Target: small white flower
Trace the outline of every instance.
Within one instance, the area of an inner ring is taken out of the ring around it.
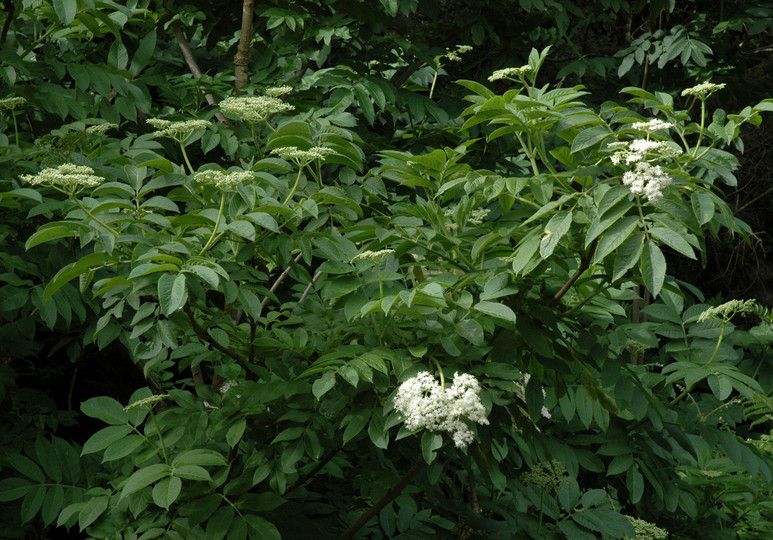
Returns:
[[[90,134],[103,135],[109,130],[118,128],[118,125],[114,123],[103,123],[87,127],[85,131]]]

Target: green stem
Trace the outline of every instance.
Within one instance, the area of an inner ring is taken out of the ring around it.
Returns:
[[[183,143],[179,142],[184,160],[190,172],[190,174],[194,174],[194,170],[189,159]]]
[[[700,130],[695,148],[691,159],[696,160],[702,138],[704,130],[705,122],[705,98],[701,102],[701,119]]]
[[[155,414],[154,413],[152,407],[149,408],[150,415],[153,421],[155,427],[158,434],[159,440],[165,464],[168,462],[168,458],[165,446],[161,432],[156,420]]]
[[[380,301],[383,301],[384,296],[383,289],[383,284],[381,272],[380,267],[380,262],[376,263],[378,282],[379,280],[379,295]]]
[[[92,214],[81,202],[78,198],[73,195],[72,198],[79,207],[87,216],[100,225],[112,233],[115,237],[119,237],[119,233]]]
[[[438,70],[436,70],[433,79],[429,94],[429,99],[432,100],[432,99],[438,76]]]
[[[719,349],[723,340],[726,324],[725,319],[722,322],[721,332],[719,337],[715,348],[711,357],[705,365],[706,366],[710,365],[715,359]],[[687,396],[697,383],[699,381],[696,381],[683,390],[680,394],[670,402],[670,407],[676,404]]]
[[[14,129],[16,146],[20,147],[18,131],[18,127],[15,115],[12,111],[11,117],[12,115],[14,125]]]
[[[288,203],[292,198],[299,185],[300,180],[303,169],[303,165],[299,169],[297,177],[295,183],[290,192],[286,198],[283,204],[283,205],[287,205]]]
[[[224,211],[224,207],[226,194],[223,192],[221,197],[221,201],[217,218],[216,223],[208,240],[200,252],[198,256],[202,256],[211,246],[214,243],[216,235],[220,225]]]
[[[441,390],[445,388],[444,374],[441,366],[437,360],[433,357],[431,360],[435,365],[439,373]]]

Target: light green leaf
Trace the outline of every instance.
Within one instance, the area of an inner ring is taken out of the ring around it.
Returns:
[[[127,425],[115,425],[104,428],[93,435],[86,441],[81,452],[81,456],[103,450],[112,444],[129,434],[132,430],[131,426]]]
[[[561,211],[552,216],[545,228],[544,234],[540,242],[540,255],[543,259],[547,259],[553,252],[561,239],[568,231],[571,225],[573,215],[571,211]]]
[[[120,496],[119,501],[132,494],[146,487],[160,479],[170,474],[172,468],[168,465],[159,463],[142,468],[134,472],[128,479],[124,486]]]
[[[512,309],[503,304],[484,301],[476,304],[473,309],[490,316],[507,321],[511,323],[515,324],[516,320],[516,316]]]
[[[109,500],[109,496],[101,496],[89,500],[82,510],[80,512],[78,519],[79,531],[84,531],[87,527],[93,523],[104,513],[108,506]]]
[[[124,437],[116,441],[106,448],[104,453],[102,462],[105,463],[123,458],[131,454],[144,443],[145,439],[139,435],[133,434]]]
[[[242,418],[231,426],[229,428],[226,434],[226,441],[232,448],[236,446],[241,438],[245,430],[246,426],[246,418]]]
[[[191,449],[183,452],[174,458],[172,462],[172,467],[179,467],[185,465],[211,465],[222,466],[226,464],[226,459],[222,454],[213,450],[205,449]]]
[[[196,465],[184,465],[172,468],[172,474],[177,477],[197,481],[207,481],[212,480],[207,470],[200,466]]]
[[[154,486],[152,493],[153,501],[160,507],[168,510],[171,504],[176,500],[180,493],[182,485],[182,481],[177,477],[170,477],[162,480]]]
[[[116,400],[107,396],[99,396],[89,399],[81,404],[81,411],[86,415],[90,417],[99,419],[109,424],[117,425],[129,423],[127,413],[123,411],[123,406]]]
[[[77,12],[77,0],[53,0],[53,4],[54,10],[61,23],[64,25],[69,25],[74,19]]]
[[[639,218],[635,216],[627,216],[614,224],[603,234],[598,242],[592,260],[592,264],[599,262],[623,243],[636,228],[639,222]]]
[[[665,280],[666,264],[665,258],[658,246],[652,242],[648,242],[644,248],[640,261],[640,269],[645,286],[649,289],[653,297],[657,297]]]

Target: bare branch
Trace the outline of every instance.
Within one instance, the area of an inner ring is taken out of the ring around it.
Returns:
[[[237,95],[244,94],[242,87],[247,83],[249,75],[249,55],[253,33],[254,0],[243,0],[243,7],[240,39],[237,47],[237,51],[234,58],[235,72],[235,90]]]

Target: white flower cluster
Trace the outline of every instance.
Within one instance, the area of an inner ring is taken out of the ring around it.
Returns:
[[[286,103],[277,97],[269,96],[241,96],[237,97],[230,97],[220,102],[220,109],[225,114],[250,124],[256,124],[265,120],[269,115],[294,110],[294,106]],[[280,87],[274,90],[281,92],[277,96],[287,92],[282,91],[290,87]]]
[[[489,209],[473,209],[470,214],[467,221],[474,225],[481,225],[486,217],[489,215],[490,211]]]
[[[319,146],[310,148],[307,150],[300,150],[298,147],[293,146],[289,147],[284,147],[273,149],[271,153],[287,159],[292,159],[301,165],[304,165],[317,159],[322,159],[328,155],[335,153],[333,149]]]
[[[224,191],[235,191],[238,185],[243,182],[253,179],[255,175],[248,171],[242,171],[227,173],[222,171],[212,170],[198,172],[194,177],[193,180],[200,183],[213,185],[218,189]]]
[[[661,130],[666,129],[672,128],[674,124],[663,121],[659,119],[653,118],[646,122],[639,122],[633,123],[631,127],[635,130],[644,131],[650,133]]]
[[[682,91],[681,96],[695,96],[702,100],[706,98],[713,93],[726,87],[726,83],[717,84],[708,82],[705,82]]]
[[[464,419],[485,425],[489,424],[485,410],[479,398],[480,385],[472,375],[455,373],[452,386],[447,389],[442,388],[435,378],[429,372],[422,372],[401,384],[394,400],[395,407],[405,418],[405,426],[410,430],[414,431],[425,428],[431,431],[445,431],[450,432],[457,447],[464,448],[474,440],[474,434]]]
[[[80,188],[89,187],[95,187],[104,182],[104,178],[94,175],[94,171],[91,167],[72,164],[66,164],[53,168],[48,168],[44,169],[35,175],[22,175],[21,179],[33,185],[45,185],[62,188],[67,191],[72,192]]]
[[[665,141],[654,141],[647,139],[635,139],[635,140],[624,142],[616,142],[609,145],[610,148],[619,150],[609,158],[614,165],[626,164],[630,164],[642,161],[649,157],[650,159],[669,160],[673,159],[682,153],[681,151],[668,145]]]
[[[153,137],[157,138],[168,137],[182,143],[197,129],[205,129],[210,126],[210,122],[205,120],[193,120],[173,122],[161,119],[150,118],[146,121],[158,130],[153,133]]]
[[[392,253],[394,253],[394,249],[384,249],[377,251],[366,251],[355,256],[350,262],[354,263],[360,260],[368,260],[376,264],[377,264],[386,256]]]
[[[529,65],[525,65],[518,68],[506,68],[494,71],[493,74],[487,79],[491,82],[494,82],[498,80],[507,79],[521,78],[528,72],[532,71],[532,67]]]
[[[109,130],[118,128],[118,125],[114,123],[103,123],[91,126],[90,126],[85,130],[87,134],[103,135]]]
[[[0,109],[6,109],[13,110],[16,106],[24,104],[27,100],[22,97],[10,97],[8,98],[0,99]]]
[[[649,201],[660,199],[663,195],[662,191],[668,187],[671,183],[671,178],[668,174],[664,173],[661,167],[645,162],[638,162],[634,170],[625,173],[622,180],[624,185],[628,186],[631,192],[636,195],[645,195]]]

